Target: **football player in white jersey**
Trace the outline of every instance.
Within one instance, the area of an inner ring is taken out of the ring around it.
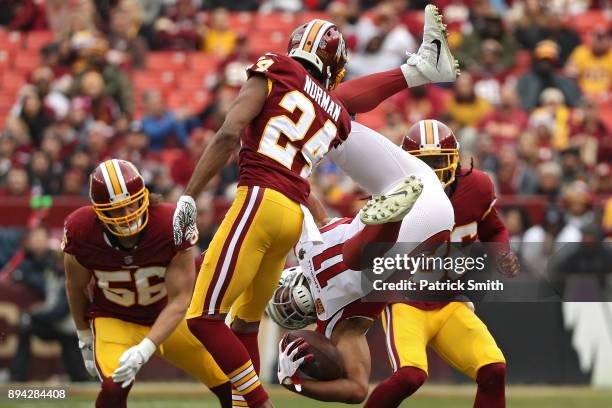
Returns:
[[[297,371],[304,360],[291,353],[296,343],[286,344],[286,339],[281,340],[278,375],[280,383],[289,389],[318,400],[360,403],[367,395],[370,370],[370,356],[365,336],[368,329],[383,310],[385,303],[360,301],[373,289],[362,285],[360,266],[368,263],[362,252],[364,245],[384,243],[388,245],[377,245],[377,252],[389,250],[396,242],[402,242],[402,252],[414,254],[420,252],[424,245],[428,247],[447,241],[454,222],[452,207],[435,173],[419,159],[408,154],[373,130],[354,122],[351,137],[336,150],[331,152],[332,158],[339,166],[352,175],[355,181],[374,194],[374,198],[361,210],[359,216],[354,218],[330,219],[321,203],[312,202],[311,211],[319,225],[323,243],[300,242],[295,247],[300,266],[285,271],[279,285],[267,307],[268,314],[279,325],[288,329],[298,329],[316,321],[318,331],[331,340],[342,356],[346,375],[340,379],[329,381],[315,381],[298,378]],[[377,161],[380,169],[374,173],[360,170],[363,160]],[[398,205],[405,208],[392,214],[390,210],[397,208],[396,197],[413,196]]]

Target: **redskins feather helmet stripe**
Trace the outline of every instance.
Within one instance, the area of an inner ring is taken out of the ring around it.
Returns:
[[[347,56],[346,45],[343,37],[336,25],[328,21],[319,19],[314,19],[307,23],[300,26],[294,30],[290,37],[287,51],[289,56],[298,60],[306,61],[312,65],[323,77],[325,88],[332,89],[339,84],[344,76],[344,67],[347,62]]]
[[[452,183],[455,179],[455,175],[459,162],[459,153],[458,155],[459,144],[452,130],[442,122],[435,120],[421,120],[411,126],[403,140],[402,148],[411,154],[420,158],[428,164],[436,173],[445,187]]]
[[[137,234],[145,227],[148,222],[149,195],[142,176],[132,163],[124,160],[112,159],[100,163],[92,173],[90,177],[90,197],[95,213],[111,233],[118,236],[129,236]],[[132,207],[135,202],[138,207],[120,215],[112,215],[111,212],[128,207]]]

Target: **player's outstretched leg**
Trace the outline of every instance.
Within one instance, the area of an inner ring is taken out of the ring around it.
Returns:
[[[373,197],[359,212],[360,220],[367,225],[372,225],[388,223],[399,221],[410,211],[423,190],[423,184],[420,178],[412,175],[401,182],[386,193],[382,195]]]
[[[458,62],[452,55],[447,39],[446,25],[443,23],[443,19],[436,6],[430,4],[426,6],[424,14],[424,24],[423,41],[416,54],[411,54],[407,61],[407,66],[414,66],[428,81],[433,83],[444,82],[453,82],[459,74]]]
[[[479,368],[476,380],[478,385],[476,397],[474,404],[475,408],[505,408],[505,363],[492,363]]]
[[[399,369],[391,376],[382,382],[375,388],[366,402],[363,408],[381,408],[379,407],[392,408],[397,407],[401,404],[403,400],[407,398],[419,389],[426,379],[427,375],[424,371],[416,367],[406,366]]]

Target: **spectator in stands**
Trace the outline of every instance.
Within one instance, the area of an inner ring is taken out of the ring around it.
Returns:
[[[581,160],[579,149],[576,147],[571,147],[560,152],[560,162],[562,173],[562,181],[563,185],[568,185],[577,180],[581,180],[583,181],[588,179],[588,175],[585,167]]]
[[[580,230],[566,221],[564,213],[555,205],[551,204],[547,209],[542,223],[531,227],[525,232],[523,249],[522,254],[523,265],[532,275],[542,277],[546,276],[548,261],[553,254],[558,251],[561,246],[569,242],[580,242],[582,237]]]
[[[112,157],[114,152],[113,149],[113,143],[114,129],[110,126],[101,121],[97,121],[91,123],[87,130],[87,136],[86,143],[83,147],[85,148],[91,163],[98,163]]]
[[[49,241],[50,236],[49,231],[44,227],[40,226],[31,228],[24,237],[23,246],[23,259],[12,272],[11,277],[13,281],[28,288],[33,294],[42,299],[45,297],[45,274],[55,267],[55,252],[50,248]]]
[[[556,88],[547,88],[542,93],[540,97],[541,107],[535,109],[531,114],[529,120],[529,125],[539,136],[540,141],[545,143],[557,150],[565,149],[569,143],[569,132],[570,110],[565,104],[565,100],[562,92]]]
[[[202,32],[200,31],[196,22],[196,10],[192,0],[177,0],[174,5],[169,5],[166,9],[164,15],[157,19],[154,25],[154,39],[155,49],[160,50],[178,50],[191,51],[199,49],[202,37]]]
[[[32,73],[32,78],[31,80],[40,99],[43,103],[46,109],[57,119],[63,119],[67,115],[69,108],[69,100],[64,93],[55,88],[61,88],[61,82],[54,82],[54,71],[48,66],[41,66]]]
[[[598,194],[602,196],[612,196],[612,169],[611,164],[607,162],[603,162],[598,164],[593,171],[594,175],[592,182],[592,189],[593,193]]]
[[[106,87],[105,81],[102,75],[96,71],[90,71],[83,74],[80,84],[80,94],[83,99],[78,103],[82,103],[85,108],[90,119],[96,121],[101,121],[107,124],[111,125],[118,119],[120,114],[118,106],[114,100],[105,93]]]
[[[23,97],[23,101],[19,118],[24,122],[27,127],[31,142],[34,147],[40,146],[45,128],[51,124],[53,120],[53,115],[48,109],[44,107],[37,93],[29,90]]]
[[[144,92],[143,97],[143,102],[145,113],[142,119],[142,125],[145,133],[149,138],[149,143],[151,151],[158,151],[166,147],[184,146],[187,141],[190,129],[197,125],[197,120],[189,117],[185,110],[181,110],[176,113],[167,110],[163,103],[162,97],[159,91],[151,89]]]
[[[58,167],[53,166],[48,154],[40,150],[33,152],[29,168],[29,178],[32,189],[32,193],[35,195],[58,195],[61,191],[61,177],[62,169],[60,164]]]
[[[566,217],[568,223],[580,229],[595,222],[595,214],[592,207],[593,201],[588,185],[583,181],[578,180],[573,182],[566,187],[562,196],[562,200],[564,208],[567,212]]]
[[[123,1],[114,9],[110,11],[110,27],[108,38],[110,49],[109,53],[114,64],[137,69],[141,69],[145,67],[145,63],[147,50],[147,44],[145,40],[138,35],[141,27],[140,5],[136,2],[132,1],[127,2]]]
[[[85,369],[78,343],[74,324],[70,316],[68,303],[64,286],[64,276],[63,269],[59,264],[59,258],[55,252],[51,252],[49,262],[39,266],[45,268],[41,277],[44,290],[44,304],[36,306],[21,314],[17,328],[18,340],[17,349],[11,365],[11,380],[19,382],[29,381],[29,370],[31,355],[31,338],[35,336],[45,341],[58,341],[62,349],[62,356],[66,370],[72,382],[87,381],[89,377]]]
[[[563,93],[566,103],[570,106],[576,106],[580,99],[581,95],[580,90],[573,79],[561,76],[554,72],[559,60],[559,52],[557,44],[550,40],[546,40],[539,43],[533,53],[532,69],[520,78],[517,85],[517,89],[522,108],[527,111],[533,110],[538,104],[540,96],[543,90],[550,87],[559,89]]]
[[[578,108],[574,112],[570,126],[570,145],[580,147],[582,160],[589,166],[593,166],[598,162],[610,162],[612,158],[612,139],[606,126],[602,121],[600,116],[598,104],[591,100],[585,99]]]
[[[487,114],[492,108],[488,101],[477,96],[474,89],[473,77],[468,73],[463,73],[455,82],[453,88],[453,94],[448,104],[448,112],[456,122],[463,126],[475,127],[483,116]]]
[[[598,100],[603,100],[608,97],[612,86],[612,58],[611,35],[612,29],[603,27],[599,27],[591,33],[591,43],[578,46],[572,53],[566,66],[566,72],[571,76],[576,77],[582,92]]]
[[[538,182],[536,194],[546,196],[550,202],[554,202],[559,196],[561,192],[562,182],[562,171],[560,165],[553,161],[549,161],[540,164],[537,169],[537,182]]]
[[[520,254],[523,241],[523,237],[526,230],[531,224],[531,222],[528,214],[523,207],[517,206],[502,210],[502,216],[509,236],[511,248],[518,254]]]
[[[22,0],[18,1],[12,0],[3,1],[2,8],[7,14],[3,19],[7,19],[8,24],[7,28],[12,31],[15,30],[21,31],[40,30],[46,29],[47,25],[44,5],[37,1],[33,0]]]
[[[508,76],[509,72],[499,61],[499,57],[502,49],[500,43],[493,39],[488,39],[482,42],[479,64],[471,68],[469,71],[474,77],[476,95],[485,99],[494,105],[499,105],[501,98],[501,90]]]
[[[9,197],[28,197],[31,193],[29,184],[28,175],[27,171],[23,168],[19,167],[12,167],[8,172],[6,176],[6,186],[0,190],[0,196]]]
[[[62,195],[67,196],[87,196],[88,192],[87,186],[87,177],[81,171],[74,169],[69,169],[64,173],[62,181]]]
[[[500,147],[498,158],[497,180],[500,194],[505,195],[512,195],[516,194],[527,195],[535,194],[537,190],[537,177],[531,168],[527,166],[525,162],[519,160],[518,153],[515,146],[507,144]]]
[[[202,128],[196,128],[191,133],[186,144],[186,149],[182,149],[181,153],[174,161],[170,169],[172,177],[175,183],[183,187],[187,185],[199,158],[204,150],[210,137],[212,136],[213,132]]]
[[[505,85],[501,91],[501,99],[499,107],[482,117],[478,125],[478,130],[491,136],[494,144],[499,145],[507,143],[516,144],[522,132],[527,128],[528,118],[527,114],[519,107],[518,98],[514,85]]]
[[[103,80],[104,94],[112,98],[118,106],[121,114],[129,116],[133,113],[132,86],[127,73],[123,71],[117,66],[111,63],[105,58],[108,50],[108,43],[105,39],[88,32],[78,32],[71,40],[71,44],[77,53],[77,58],[73,64],[73,70],[75,75],[72,87],[73,94],[79,94],[82,90],[81,82],[88,73],[94,71],[101,74]]]
[[[150,154],[149,149],[149,140],[140,121],[133,121],[130,125],[123,144],[116,153],[117,158],[129,161],[135,165],[140,170],[144,165],[143,161],[147,159]]]
[[[478,67],[481,61],[481,55],[484,44],[487,40],[492,40],[499,45],[499,50],[495,51],[498,55],[498,62],[501,68],[505,70],[509,69],[513,67],[516,53],[518,49],[518,44],[513,35],[506,31],[500,14],[491,9],[483,15],[477,17],[473,24],[473,31],[463,39],[455,57],[470,71],[474,68]]]
[[[337,1],[337,0],[329,3],[325,12],[329,15],[329,21],[333,22],[339,29],[345,39],[347,50],[354,51],[357,45],[356,26],[361,11],[360,10],[357,2],[351,2]]]
[[[564,21],[565,16],[563,12],[555,10],[547,12],[547,16],[543,30],[539,34],[539,42],[548,39],[553,41],[559,45],[559,60],[560,66],[564,66],[567,60],[574,49],[581,44],[580,36],[576,31],[569,27],[567,25]]]
[[[204,36],[202,43],[202,51],[222,57],[224,57],[232,53],[235,47],[237,39],[237,33],[232,30],[229,24],[229,14],[227,10],[223,8],[218,8],[212,12],[211,17],[210,27],[205,30],[203,34]]]
[[[347,69],[350,76],[360,76],[393,68],[399,66],[406,58],[406,51],[415,52],[416,48],[416,43],[413,37],[404,26],[400,24],[396,10],[390,2],[383,2],[374,10],[374,25],[365,17],[361,17],[369,22],[360,22],[357,28],[358,46],[358,52],[351,57],[351,64],[347,65]]]

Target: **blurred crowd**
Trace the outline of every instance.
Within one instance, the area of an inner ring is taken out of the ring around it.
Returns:
[[[235,0],[4,0],[0,2],[0,200],[4,197],[66,196],[88,197],[88,174],[100,160],[115,157],[132,161],[141,170],[151,191],[174,203],[189,179],[197,161],[246,78],[244,69],[264,51],[283,52],[291,29],[314,16],[335,21],[346,38],[350,51],[347,79],[397,67],[406,60],[406,52],[416,52],[422,33],[424,0]],[[537,262],[543,251],[552,251],[555,242],[598,241],[612,236],[612,9],[609,1],[597,0],[434,0],[444,15],[452,48],[461,62],[462,74],[454,84],[418,87],[401,92],[372,112],[356,118],[399,143],[412,122],[431,117],[450,125],[460,140],[461,167],[482,169],[492,176],[500,203],[535,195],[545,202],[544,214],[536,222],[526,206],[505,204],[502,212],[517,252],[528,242],[544,242],[544,248],[524,250],[525,263]],[[30,334],[53,336],[66,346],[66,365],[75,358],[68,352],[76,339],[59,326],[68,313],[60,294],[53,295],[62,271],[54,252],[49,252],[48,231],[32,225],[19,252],[23,232],[0,228],[0,282],[9,276],[49,302],[48,307],[26,313],[20,323],[20,358],[12,378],[19,380],[28,376],[18,369],[27,361]],[[329,161],[324,161],[312,177],[313,189],[335,212],[353,213],[366,194]],[[238,176],[236,157],[219,173],[199,201],[200,247],[205,250],[217,226],[219,202],[232,200]],[[70,372],[74,380],[83,378],[81,372]]]

